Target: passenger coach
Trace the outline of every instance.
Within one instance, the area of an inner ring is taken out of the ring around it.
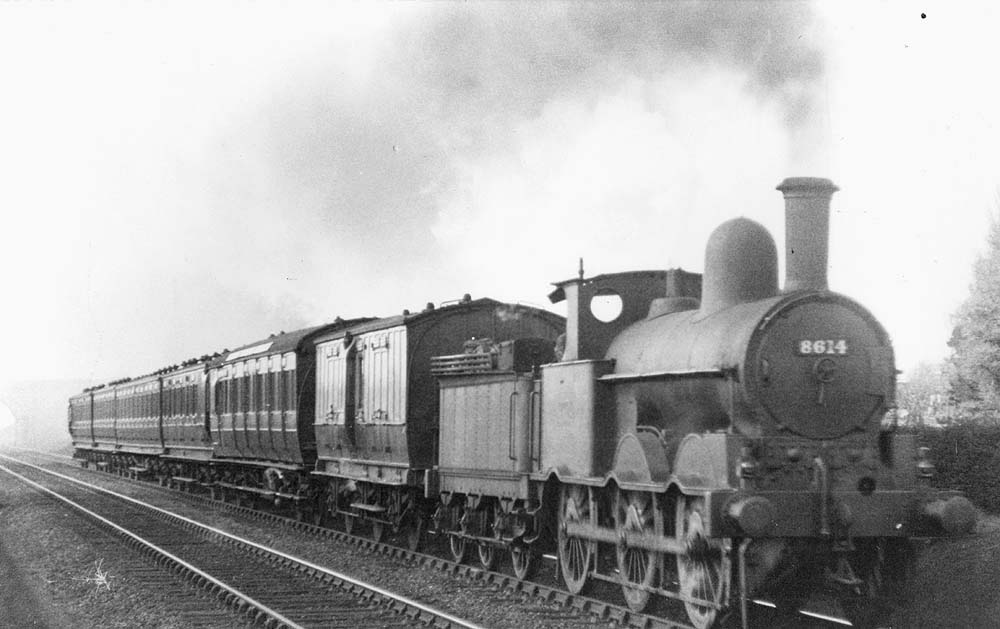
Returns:
[[[317,384],[315,425],[317,449],[315,476],[325,481],[326,514],[341,516],[349,531],[360,520],[370,523],[373,537],[379,540],[387,529],[408,531],[408,543],[414,547],[419,541],[428,496],[436,499],[437,489],[433,469],[437,461],[439,429],[437,384],[431,372],[431,357],[461,352],[467,339],[480,339],[486,344],[531,336],[553,342],[564,330],[564,317],[535,307],[506,304],[488,298],[473,300],[467,295],[460,301],[435,309],[431,303],[423,312],[403,314],[324,334],[316,338]]]

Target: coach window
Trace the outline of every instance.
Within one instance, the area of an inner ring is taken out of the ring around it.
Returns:
[[[267,406],[268,410],[279,411],[282,409],[278,404],[278,380],[279,372],[273,371],[266,375],[271,382],[267,389]]]
[[[275,371],[271,371],[268,375],[269,380],[270,380],[267,393],[268,395],[268,406],[269,410],[277,411],[281,410],[278,404],[279,376],[281,372]]]
[[[250,390],[251,378],[248,374],[241,377],[240,392],[240,411],[244,413],[249,412],[250,398]]]
[[[263,388],[264,384],[264,374],[258,372],[253,376],[254,380],[254,385],[253,389],[254,399],[253,405],[255,411],[263,411],[264,409],[263,396],[264,392]]]
[[[286,410],[294,411],[297,407],[297,393],[295,375],[296,377],[296,369],[292,369],[284,372],[286,381],[285,386],[287,401]]]
[[[265,373],[259,374],[260,382],[259,388],[261,392],[260,395],[259,410],[266,412],[271,408],[269,397],[270,391],[270,379],[269,374]]]

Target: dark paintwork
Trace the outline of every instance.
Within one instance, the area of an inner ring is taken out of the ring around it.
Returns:
[[[280,463],[302,466],[311,466],[315,459],[315,439],[313,425],[313,414],[315,391],[315,357],[313,340],[320,335],[364,323],[368,318],[338,320],[329,324],[278,334],[227,352],[211,365],[213,387],[209,397],[210,403],[209,425],[212,437],[215,458],[259,464]],[[221,393],[215,376],[222,370],[248,360],[270,359],[289,353],[295,353],[295,370],[276,372],[283,380],[282,386],[293,393],[293,401],[282,408],[254,408],[252,393],[247,395],[251,401],[249,410],[239,410],[234,413],[217,413],[216,397]],[[246,353],[254,348],[261,348],[258,352]]]
[[[394,484],[421,482],[419,474],[393,474],[385,479],[389,467],[399,470],[428,470],[435,464],[438,429],[438,395],[436,382],[430,371],[431,357],[459,353],[468,339],[489,337],[497,342],[522,337],[539,337],[553,341],[563,331],[563,318],[553,313],[533,307],[505,304],[489,299],[479,299],[410,315],[389,317],[351,328],[350,333],[356,337],[401,326],[406,328],[406,350],[403,358],[406,362],[406,424],[357,423],[352,430],[347,423],[325,424],[327,409],[318,409],[317,440],[319,451],[318,472],[361,479],[378,480]],[[344,343],[344,330],[321,336],[316,340],[317,348],[332,343]],[[389,369],[399,373],[401,367],[389,365]]]

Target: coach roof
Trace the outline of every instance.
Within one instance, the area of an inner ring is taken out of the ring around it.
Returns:
[[[241,346],[231,351],[224,352],[213,365],[219,365],[251,357],[257,357],[294,351],[298,351],[304,343],[319,334],[333,332],[372,320],[370,317],[365,317],[345,320],[338,317],[334,322],[293,331],[273,334],[267,338]]]
[[[445,316],[466,310],[488,307],[495,308],[509,308],[513,309],[524,308],[536,309],[535,307],[513,304],[508,304],[489,298],[481,298],[473,300],[468,298],[451,302],[446,302],[439,307],[435,307],[429,303],[427,308],[421,311],[413,313],[406,311],[399,315],[376,319],[339,329],[328,330],[315,338],[316,344],[342,338],[348,330],[351,334],[361,334],[403,325],[412,325],[431,318]],[[550,313],[554,317],[559,317],[554,313]]]
[[[410,326],[419,324],[429,319],[444,317],[465,311],[487,308],[493,308],[501,318],[516,318],[519,312],[530,311],[541,316],[551,318],[554,323],[563,324],[564,316],[527,304],[501,302],[490,298],[481,298],[473,300],[466,295],[463,299],[444,303],[437,308],[428,302],[428,307],[421,311],[413,313],[406,311],[399,315],[376,319],[338,329],[333,329],[321,333],[313,340],[317,344],[343,338],[346,333],[361,334],[403,325]]]

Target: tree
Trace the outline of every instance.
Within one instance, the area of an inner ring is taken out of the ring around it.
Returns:
[[[955,315],[955,325],[949,344],[952,349],[950,382],[952,402],[958,407],[960,417],[982,416],[986,411],[993,415],[1000,407],[1000,223],[995,216],[991,223],[987,241],[987,251],[975,262],[970,293]]]
[[[908,371],[898,384],[897,393],[897,406],[901,424],[913,426],[940,425],[950,423],[952,410],[948,397],[948,378],[944,371],[945,366],[939,363],[920,363],[913,369]]]

